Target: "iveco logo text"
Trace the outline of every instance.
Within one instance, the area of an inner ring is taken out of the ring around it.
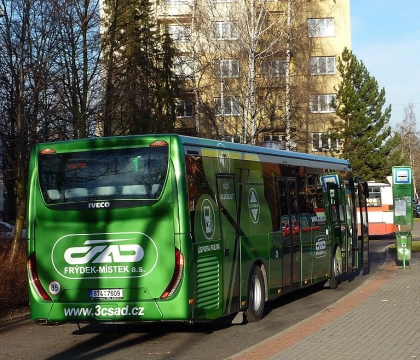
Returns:
[[[110,207],[110,203],[108,202],[97,202],[93,203],[88,203],[88,207],[91,208],[106,208]]]
[[[84,246],[68,248],[64,253],[64,258],[67,263],[73,265],[80,265],[87,264],[91,261],[94,263],[118,263],[139,262],[144,256],[144,250],[139,244],[128,244],[114,245],[110,245]],[[85,241],[84,245],[92,244],[92,241]]]

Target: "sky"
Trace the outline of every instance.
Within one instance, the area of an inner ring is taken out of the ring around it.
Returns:
[[[351,12],[352,44],[352,51],[358,60],[363,62],[369,72],[377,81],[380,89],[384,88],[386,95],[386,106],[392,105],[392,113],[389,125],[396,131],[396,125],[404,120],[404,110],[411,102],[415,114],[418,130],[420,126],[420,0],[350,0]]]

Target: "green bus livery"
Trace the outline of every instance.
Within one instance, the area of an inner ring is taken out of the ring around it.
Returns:
[[[29,296],[31,319],[39,324],[57,324],[67,322],[145,322],[178,321],[191,323],[212,321],[221,318],[237,323],[242,322],[244,313],[248,321],[259,321],[263,315],[265,303],[291,291],[318,283],[337,288],[339,275],[369,266],[366,204],[367,184],[353,179],[350,164],[345,160],[220,141],[167,134],[94,138],[38,144],[32,150],[29,168],[27,227]]]

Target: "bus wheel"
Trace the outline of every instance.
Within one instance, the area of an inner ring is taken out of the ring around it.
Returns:
[[[334,255],[331,259],[331,271],[330,284],[330,288],[333,289],[337,288],[338,284],[338,277],[341,273],[341,259],[338,257],[341,255],[341,251],[339,247],[337,247]]]
[[[248,293],[248,307],[245,312],[246,317],[249,322],[254,322],[258,321],[262,318],[264,310],[265,298],[265,288],[263,275],[260,267],[256,266],[251,273],[249,284]]]

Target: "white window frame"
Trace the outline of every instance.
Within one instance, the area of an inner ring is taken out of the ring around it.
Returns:
[[[192,100],[177,100],[176,103],[176,114],[178,118],[189,118],[193,117],[194,113],[194,109],[193,102]]]
[[[338,139],[332,139],[325,133],[312,133],[312,151],[327,151],[338,150],[339,148]]]
[[[331,113],[335,112],[335,110],[332,106],[332,102],[336,95],[337,94],[319,94],[315,95],[311,95],[310,98],[310,105],[311,113]]]
[[[189,42],[191,39],[191,27],[180,25],[169,25],[168,28],[168,32],[170,36],[173,41],[184,42]]]
[[[235,78],[239,77],[239,61],[236,59],[224,59],[220,60],[216,60],[215,63],[215,72],[218,77],[227,78]]]
[[[230,97],[227,97],[223,98],[224,110],[224,116],[240,116],[240,110],[239,103],[235,98],[228,96]],[[215,110],[215,115],[217,116],[221,116],[222,114],[221,110],[222,102],[222,98],[220,97],[216,97],[218,98],[214,98]]]
[[[315,56],[310,58],[310,74],[313,75],[333,75],[336,73],[336,69],[335,56],[321,56],[315,57]]]
[[[272,60],[263,60],[261,63],[261,73],[263,77],[285,77],[286,73],[287,64],[286,60],[282,59],[276,59]]]
[[[173,65],[173,71],[176,76],[180,78],[188,78],[192,76],[193,70],[193,58],[188,56],[177,56],[174,58]]]
[[[320,18],[316,19],[309,19],[307,20],[308,28],[308,33],[309,37],[330,37],[335,36],[334,22],[334,18]]]
[[[213,31],[212,33],[213,39],[220,40],[237,40],[238,38],[238,34],[236,30],[236,27],[234,22],[224,21],[220,21],[216,22],[213,22],[212,25]]]

